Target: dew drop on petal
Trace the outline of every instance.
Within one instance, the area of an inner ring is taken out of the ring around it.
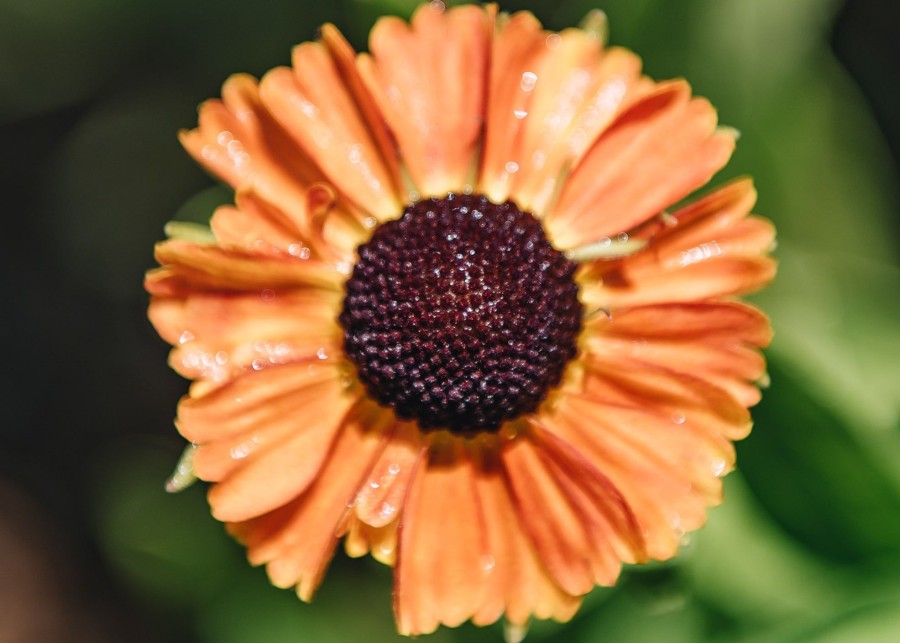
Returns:
[[[189,330],[185,330],[181,335],[178,340],[179,344],[185,344],[194,340],[195,336]]]
[[[260,293],[260,298],[265,302],[270,302],[274,300],[275,296],[275,292],[270,289],[263,289]]]
[[[492,572],[494,570],[496,563],[494,556],[487,554],[481,557],[480,562],[481,568],[483,572],[488,573]]]
[[[525,118],[528,114],[527,110],[519,109],[513,110],[513,114],[515,118],[520,120]]]
[[[677,425],[683,425],[686,420],[686,415],[682,412],[678,411],[672,414],[672,419],[673,423]]]
[[[230,450],[230,455],[232,459],[237,460],[244,459],[255,450],[259,443],[258,438],[256,436],[244,441]]]
[[[528,93],[534,90],[538,77],[536,73],[529,71],[525,71],[522,75],[520,82],[520,87],[523,92]]]
[[[265,361],[261,359],[254,359],[251,364],[252,369],[257,371],[262,370],[266,365]]]
[[[711,466],[712,473],[717,477],[722,476],[725,472],[727,465],[724,459],[719,458],[712,461]]]
[[[383,502],[379,512],[380,516],[387,518],[393,515],[396,511],[396,507],[392,504],[388,502]]]
[[[547,47],[552,50],[558,49],[562,42],[562,38],[558,33],[553,33],[548,35],[545,42]]]
[[[519,169],[519,165],[514,161],[510,161],[505,164],[505,171],[511,174],[516,173]]]
[[[397,463],[392,463],[387,467],[387,471],[390,475],[395,476],[399,474],[401,470],[401,466]]]
[[[230,131],[224,130],[217,135],[217,141],[219,145],[224,147],[228,145],[234,138],[233,134]]]
[[[321,360],[325,360],[328,356],[324,347],[321,347],[317,350],[316,354],[317,358]]]

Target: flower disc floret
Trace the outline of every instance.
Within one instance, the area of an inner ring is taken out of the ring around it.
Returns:
[[[425,200],[408,206],[401,219],[383,224],[359,250],[359,260],[348,283],[340,321],[344,329],[344,347],[371,396],[404,419],[415,419],[423,429],[449,429],[455,432],[496,431],[503,422],[533,411],[560,380],[565,366],[575,355],[582,314],[574,273],[577,266],[550,245],[538,220],[509,201],[498,205],[481,196],[451,194],[443,198]]]

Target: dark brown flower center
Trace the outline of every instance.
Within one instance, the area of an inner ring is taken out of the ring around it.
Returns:
[[[540,223],[529,213],[520,211],[511,201],[498,205],[481,196],[449,194],[445,198],[424,200],[407,207],[402,218],[380,225],[371,240],[358,248],[359,259],[348,282],[340,322],[344,330],[344,348],[371,396],[381,404],[392,407],[399,418],[417,421],[422,429],[448,429],[457,433],[498,430],[502,422],[533,411],[561,379],[565,364],[575,356],[582,311],[573,275],[577,266],[549,244]]]

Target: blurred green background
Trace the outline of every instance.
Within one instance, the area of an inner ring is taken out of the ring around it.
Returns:
[[[255,73],[288,62],[291,45],[312,38],[321,22],[334,21],[360,49],[377,14],[409,14],[413,4],[404,0],[260,0],[256,2],[221,0],[0,0],[0,168],[4,224],[0,279],[11,299],[0,317],[5,357],[0,403],[5,411],[0,430],[0,643],[136,642],[141,643],[316,643],[396,640],[390,609],[390,572],[375,562],[337,557],[316,602],[311,607],[272,587],[209,515],[200,485],[174,497],[161,487],[183,446],[170,421],[186,383],[165,366],[166,348],[144,318],[146,299],[140,285],[164,223],[178,213],[204,213],[229,196],[190,161],[174,139],[177,129],[195,125],[197,103],[218,94],[220,83],[233,71]],[[756,430],[738,447],[739,471],[727,477],[725,502],[673,563],[626,571],[618,588],[594,591],[573,623],[534,623],[528,641],[697,642],[900,642],[900,269],[898,235],[900,120],[900,3],[874,0],[554,0],[501,3],[503,9],[530,8],[552,29],[575,25],[594,6],[609,14],[612,41],[642,54],[647,72],[657,78],[684,76],[719,108],[720,120],[743,132],[736,155],[716,182],[741,174],[754,174],[760,193],[757,211],[773,219],[779,228],[781,270],[777,282],[756,300],[771,314],[777,335],[770,352],[772,386],[755,412]],[[502,640],[500,629],[465,627],[425,638],[434,642]]]

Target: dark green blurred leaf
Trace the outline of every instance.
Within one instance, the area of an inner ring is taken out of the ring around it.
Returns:
[[[696,542],[692,549],[684,554],[681,566],[693,590],[702,600],[735,619],[744,630],[757,630],[772,624],[791,622],[807,622],[817,619],[821,613],[835,610],[842,606],[849,592],[844,575],[837,573],[782,531],[760,503],[749,493],[741,473],[737,471],[725,479],[724,504],[710,511],[708,524],[692,536]],[[739,466],[743,471],[747,468],[747,462],[739,457]]]
[[[808,391],[799,371],[774,358],[770,364],[772,385],[755,411],[756,431],[738,447],[741,468],[758,498],[785,528],[813,550],[840,561],[856,561],[900,550],[900,494],[892,478],[883,471],[881,461],[842,419]]]
[[[198,485],[179,494],[169,494],[164,491],[164,483],[177,459],[163,449],[141,446],[127,449],[119,449],[98,462],[94,512],[97,533],[105,555],[126,582],[138,592],[161,604],[182,607],[209,601],[244,564],[240,550],[225,533],[223,527],[211,517],[205,498],[205,485]]]

